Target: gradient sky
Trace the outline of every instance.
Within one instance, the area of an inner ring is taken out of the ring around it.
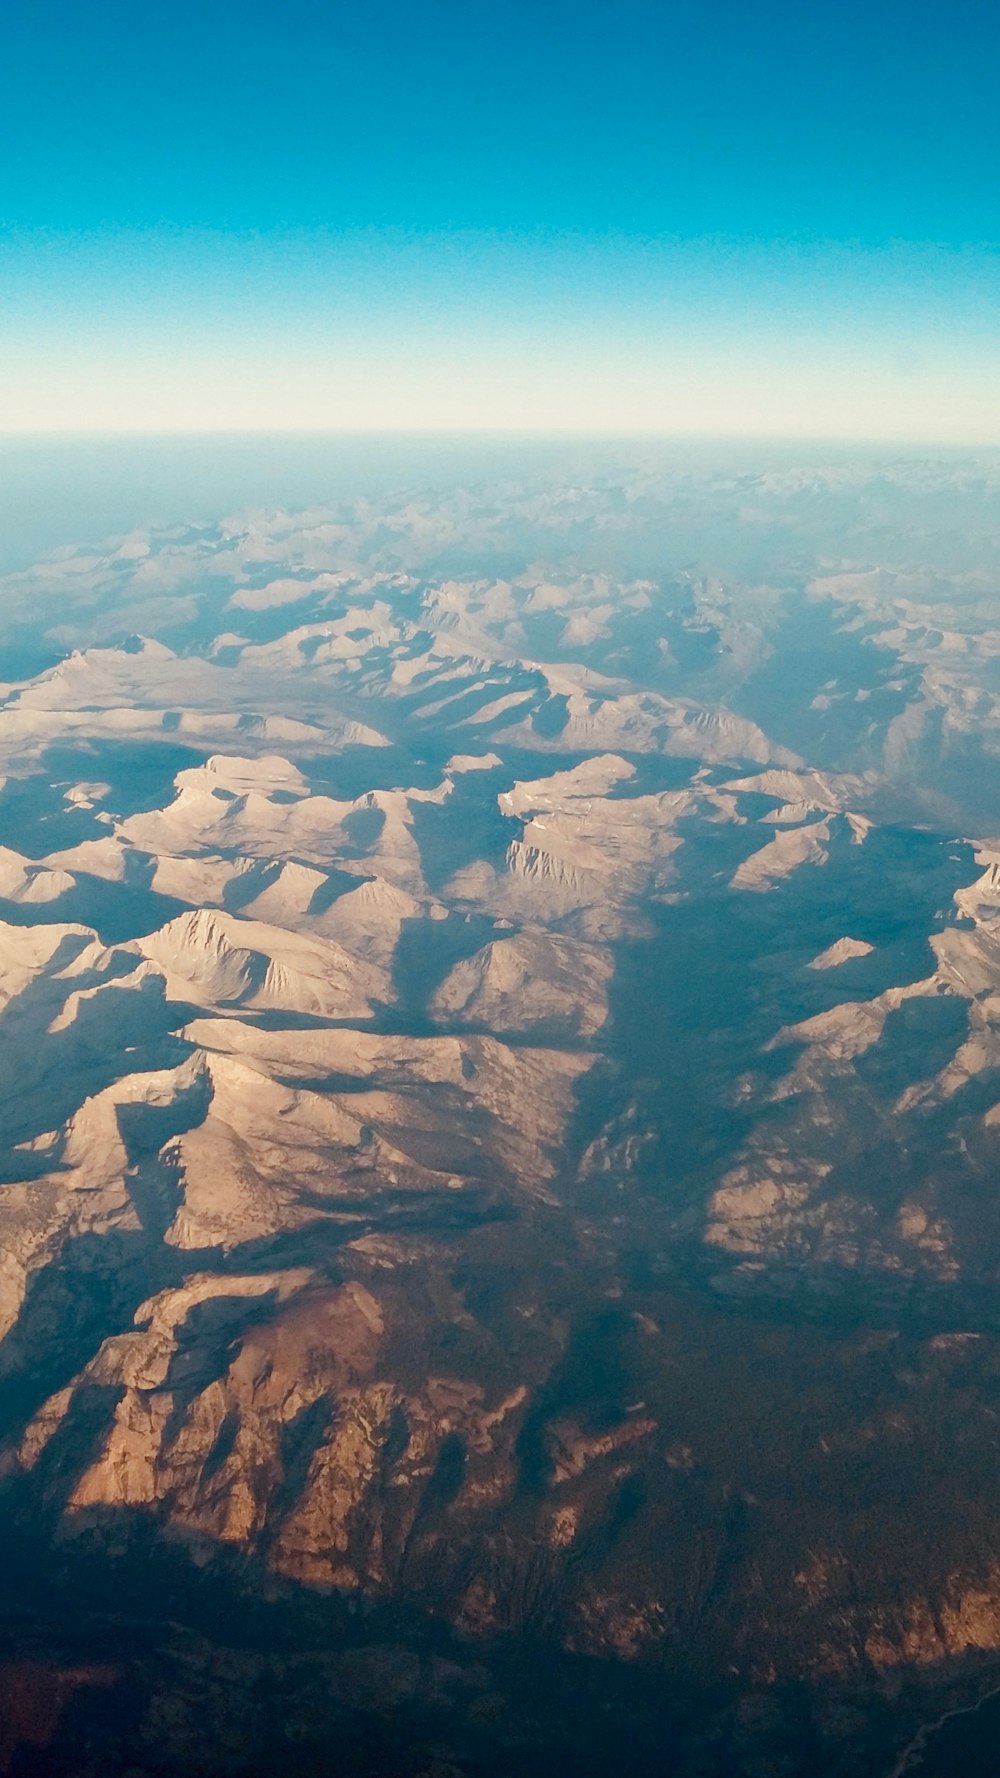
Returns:
[[[6,0],[0,19],[0,431],[489,428],[648,431],[997,441],[1000,437],[1000,11],[993,0],[847,0],[821,5],[701,0],[612,4],[363,0],[329,4],[136,0]]]

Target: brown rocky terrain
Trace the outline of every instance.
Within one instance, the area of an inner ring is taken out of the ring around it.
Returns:
[[[441,506],[246,519],[186,539],[154,534],[12,577],[60,661],[3,691],[0,883],[0,1476],[4,1497],[2,1769],[143,1774],[606,1772],[627,1732],[634,1771],[778,1778],[923,1770],[938,1719],[969,1711],[1000,1684],[999,1226],[994,1189],[1000,1141],[1000,814],[992,781],[993,650],[986,581],[781,555],[768,582],[600,567],[621,508],[600,488],[575,492],[583,541],[568,549],[546,505],[499,495],[468,520],[470,555],[529,523],[550,549],[494,575],[434,565]]]

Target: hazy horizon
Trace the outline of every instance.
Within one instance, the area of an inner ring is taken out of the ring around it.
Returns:
[[[830,463],[889,462],[914,458],[989,461],[1000,447],[785,439],[720,439],[658,435],[479,433],[190,433],[98,434],[49,436],[0,434],[0,573],[23,568],[55,549],[98,542],[141,526],[217,520],[221,513],[281,504],[296,510],[342,497],[382,495],[408,488],[443,489],[457,482],[593,473],[640,461],[659,471],[713,465],[752,475],[771,469],[808,468]]]

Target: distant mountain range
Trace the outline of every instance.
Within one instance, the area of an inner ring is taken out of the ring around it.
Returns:
[[[1000,1688],[1000,468],[954,461],[738,477],[607,471],[586,485],[503,485],[244,517],[64,552],[0,582],[0,646],[51,664],[0,686],[0,1467],[5,1578],[0,1578],[0,1773],[257,1775],[260,1771],[439,1778],[608,1771],[628,1724],[631,1770],[690,1778],[933,1773],[936,1722]]]

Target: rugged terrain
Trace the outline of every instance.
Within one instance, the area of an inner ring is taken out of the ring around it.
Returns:
[[[145,1773],[606,1771],[627,1732],[637,1774],[931,1773],[937,1721],[1000,1688],[1000,776],[1000,472],[987,464],[909,464],[744,478],[604,470],[584,484],[490,487],[146,533],[56,556],[0,584],[0,643],[40,670],[0,688],[0,1380],[5,1559],[0,1770]]]

